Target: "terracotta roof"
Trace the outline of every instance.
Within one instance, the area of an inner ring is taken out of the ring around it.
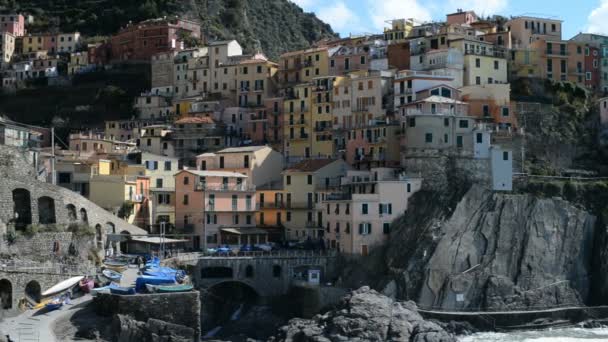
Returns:
[[[300,172],[315,172],[320,169],[336,161],[335,159],[306,159],[294,165],[285,171]]]
[[[326,51],[329,49],[326,47],[321,47],[317,48],[314,48],[302,50],[293,51],[282,54],[280,57],[287,57],[294,56],[302,54],[314,53],[315,52]]]
[[[186,117],[175,121],[175,124],[211,124],[215,123],[213,119],[210,117]]]

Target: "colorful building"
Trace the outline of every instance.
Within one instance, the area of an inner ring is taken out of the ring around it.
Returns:
[[[329,76],[329,48],[325,47],[319,47],[308,49],[289,52],[280,56],[279,69],[279,82],[283,84],[294,84],[312,81],[314,77]]]
[[[15,14],[4,14],[0,15],[0,33],[5,33],[3,32],[9,33],[16,37],[24,36],[26,32],[25,27],[25,18],[22,14],[18,14],[14,13]]]
[[[286,169],[283,173],[284,202],[286,210],[284,226],[286,239],[291,240],[305,240],[310,239],[319,240],[323,238],[325,229],[323,215],[318,205],[325,198],[326,194],[339,185],[339,178],[345,174],[349,167],[343,160],[323,159],[306,159]]]
[[[366,256],[374,249],[386,243],[390,236],[392,222],[407,211],[409,198],[421,188],[422,179],[399,174],[397,169],[387,168],[374,168],[369,171],[347,171],[346,175],[342,177],[340,191],[329,194],[321,204],[326,221],[325,241],[327,247],[340,251],[346,254]]]

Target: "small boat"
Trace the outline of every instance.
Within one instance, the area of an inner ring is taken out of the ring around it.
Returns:
[[[188,292],[192,290],[193,286],[188,284],[180,285],[158,285],[146,284],[146,287],[149,293],[165,293],[184,292]]]
[[[41,294],[42,297],[46,297],[51,295],[65,291],[71,288],[79,283],[84,277],[82,276],[76,276],[78,277],[73,277],[59,283],[48,289]]]
[[[129,287],[130,288],[116,286],[118,287],[110,287],[110,292],[111,294],[126,295],[132,295],[136,293],[135,288]]]
[[[53,299],[54,298],[45,298],[47,299],[42,299],[40,303],[36,304],[32,309],[37,310],[41,309],[46,306],[46,304],[50,303]]]
[[[111,281],[120,281],[121,277],[122,279],[122,274],[113,270],[109,269],[106,269],[102,271],[103,276]]]
[[[108,261],[104,261],[104,264],[105,268],[119,272],[125,271],[128,267],[128,262],[124,261],[110,260],[106,260]]]
[[[85,293],[89,293],[94,287],[94,282],[92,278],[84,278],[79,282],[79,286],[81,290]]]
[[[63,299],[59,297],[58,297],[56,298],[55,298],[51,301],[45,304],[45,308],[49,311],[51,311],[59,309],[63,304]]]
[[[119,285],[113,282],[109,284],[109,285],[92,289],[91,291],[91,295],[94,296],[95,296],[101,293],[111,293],[111,288],[116,288],[120,287]]]
[[[139,292],[145,292],[146,288],[146,284],[159,285],[171,285],[176,283],[174,275],[170,277],[150,276],[143,275],[138,277],[136,281],[135,289]]]

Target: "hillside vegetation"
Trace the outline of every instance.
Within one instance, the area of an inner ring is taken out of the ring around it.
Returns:
[[[88,36],[111,35],[130,21],[135,22],[151,18],[173,15],[179,15],[200,21],[209,38],[213,40],[237,39],[249,53],[261,49],[269,56],[276,59],[282,52],[308,47],[314,41],[334,35],[330,26],[320,21],[313,13],[306,13],[298,6],[287,0],[0,0],[0,12],[15,11],[28,13],[34,16],[35,22],[29,26],[29,32],[39,32],[51,30],[78,31]]]

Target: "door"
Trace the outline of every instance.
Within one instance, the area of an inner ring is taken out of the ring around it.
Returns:
[[[361,245],[361,252],[362,256],[368,256],[368,245]]]

